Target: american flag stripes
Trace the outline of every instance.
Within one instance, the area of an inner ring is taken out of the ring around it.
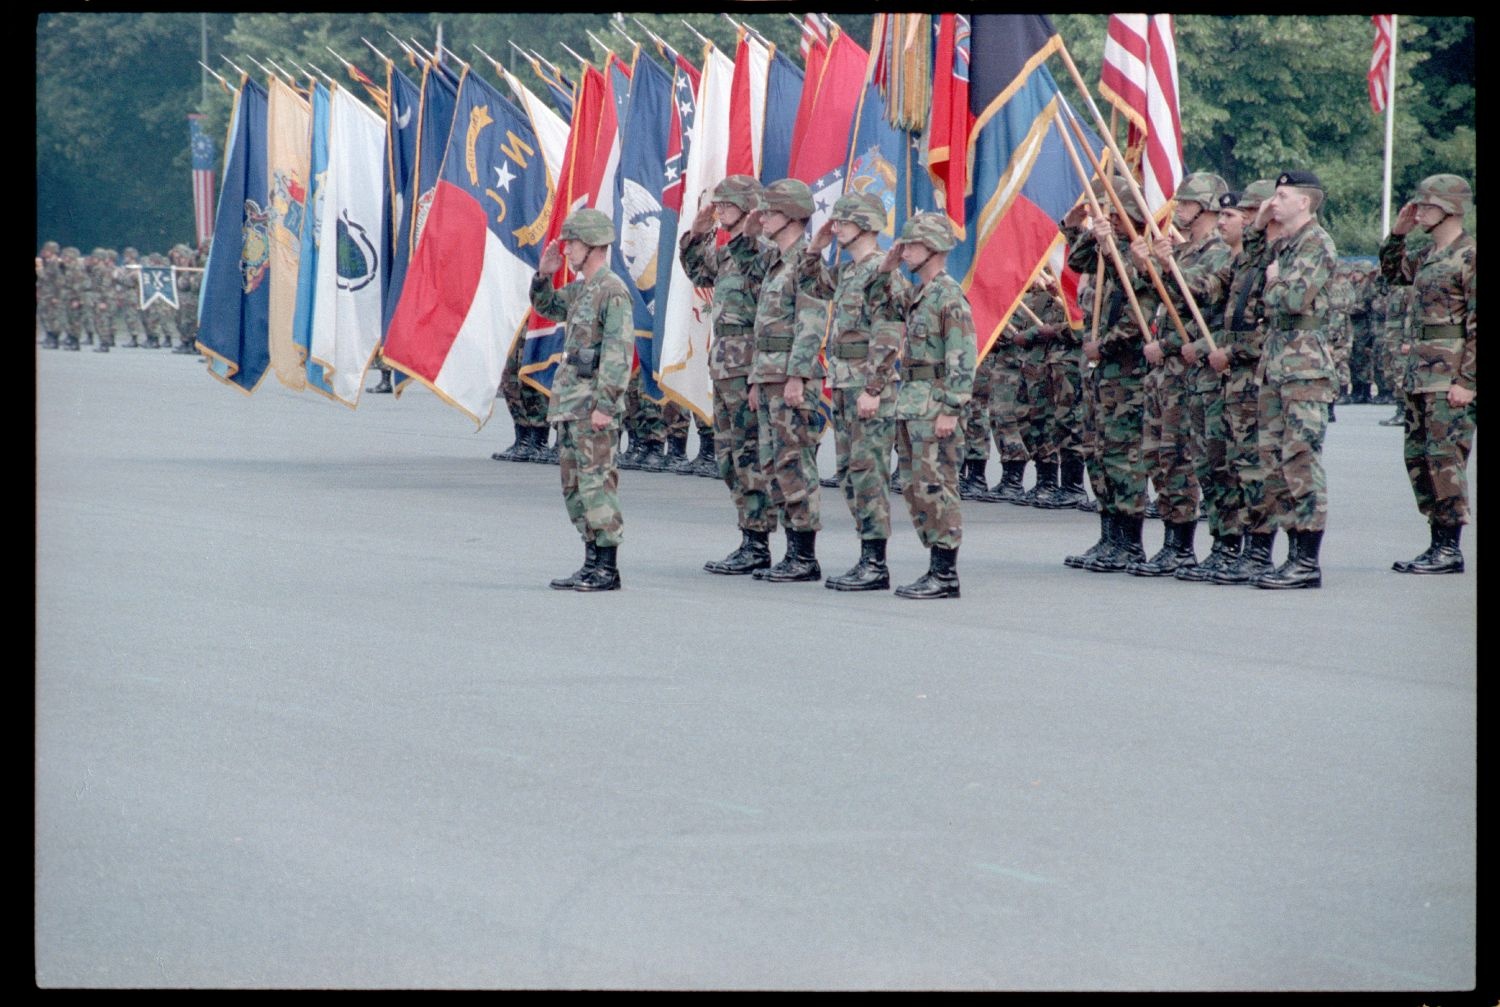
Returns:
[[[1099,90],[1129,120],[1128,157],[1139,159],[1142,186],[1149,209],[1155,215],[1172,197],[1183,174],[1182,140],[1179,111],[1177,63],[1172,15],[1165,14],[1121,14],[1110,15]]]

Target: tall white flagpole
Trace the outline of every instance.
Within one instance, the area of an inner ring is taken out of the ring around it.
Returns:
[[[1391,18],[1391,33],[1388,75],[1386,88],[1385,135],[1383,181],[1382,225],[1380,234],[1384,237],[1390,233],[1392,174],[1393,124],[1394,120],[1397,39],[1397,28],[1398,16],[1393,14]]]

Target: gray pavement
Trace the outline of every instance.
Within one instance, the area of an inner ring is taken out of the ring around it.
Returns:
[[[194,358],[140,350],[100,355],[37,350],[35,969],[41,987],[202,987],[1445,991],[1476,985],[1477,531],[1465,530],[1466,575],[1415,579],[1387,570],[1426,546],[1385,407],[1342,407],[1327,442],[1331,511],[1321,591],[1274,592],[1072,572],[1060,560],[1095,540],[1094,515],[966,503],[961,600],[928,604],[702,574],[738,541],[727,491],[709,479],[623,472],[623,592],[589,596],[548,591],[546,581],[577,566],[581,549],[562,509],[555,467],[490,461],[512,439],[504,410],[480,433],[428,392],[365,397],[356,411],[267,382],[251,397],[211,380]],[[842,501],[826,494],[819,551],[825,572],[842,572],[859,553]],[[925,556],[897,500],[892,576],[903,583],[925,569]]]

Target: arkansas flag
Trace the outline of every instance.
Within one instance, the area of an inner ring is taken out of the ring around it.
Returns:
[[[545,242],[551,191],[538,140],[525,113],[479,78],[467,73],[460,82],[452,133],[432,200],[386,340],[384,357],[482,426],[490,417],[507,350],[530,309],[529,286]]]

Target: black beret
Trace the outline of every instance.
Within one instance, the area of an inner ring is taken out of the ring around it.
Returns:
[[[1240,192],[1231,191],[1223,194],[1219,197],[1218,204],[1221,209],[1236,208],[1239,204]]]
[[[1317,176],[1309,171],[1293,170],[1281,173],[1276,180],[1276,186],[1287,186],[1317,189],[1321,191],[1323,187]]]

